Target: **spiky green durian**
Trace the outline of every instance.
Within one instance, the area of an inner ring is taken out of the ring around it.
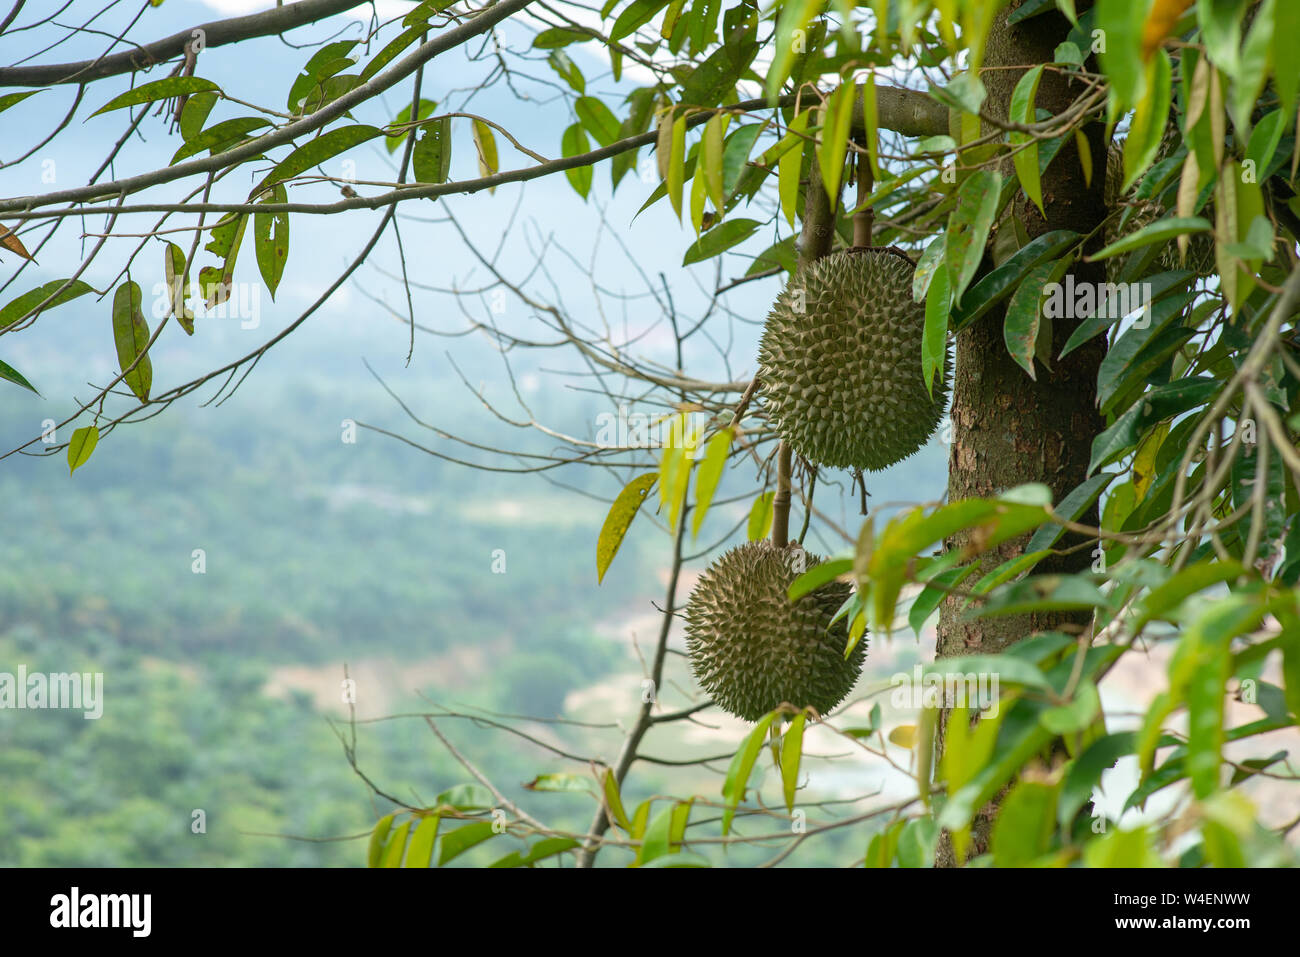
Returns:
[[[840,703],[853,687],[861,671],[868,641],[864,635],[846,660],[847,628],[844,618],[833,626],[829,623],[850,593],[849,584],[834,581],[792,603],[786,591],[798,575],[822,561],[797,547],[779,549],[768,541],[748,542],[724,553],[705,571],[693,591],[685,611],[687,644],[695,678],[718,706],[744,720],[756,721],[785,701],[799,708],[811,706],[823,715]]]
[[[922,378],[921,358],[925,308],[913,300],[913,265],[903,254],[884,249],[856,249],[835,252],[801,268],[791,279],[770,311],[760,345],[760,384],[770,421],[797,452],[818,465],[877,471],[897,463],[922,447],[934,432],[946,406],[948,359],[944,360],[944,385],[936,384],[932,398]]]
[[[1140,184],[1132,186],[1128,194],[1120,194],[1124,176],[1123,140],[1115,140],[1108,147],[1104,198],[1108,216],[1103,229],[1103,241],[1108,245],[1168,215],[1170,211],[1153,199],[1138,197]],[[1162,245],[1155,259],[1144,271],[1144,276],[1164,271],[1187,269],[1203,277],[1217,271],[1213,233],[1197,233],[1189,236],[1185,255],[1180,254],[1176,240],[1171,240]],[[1173,154],[1180,142],[1177,123],[1170,123],[1156,154],[1157,163]],[[1105,260],[1108,280],[1115,281],[1123,272],[1129,257],[1149,254],[1150,250],[1144,249]],[[1209,203],[1197,214],[1214,221],[1215,215],[1213,203]],[[1127,212],[1119,207],[1129,207]]]

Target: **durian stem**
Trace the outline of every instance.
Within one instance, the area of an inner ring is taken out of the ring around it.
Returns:
[[[874,211],[872,207],[864,205],[874,189],[874,181],[869,154],[865,150],[865,144],[859,144],[864,146],[863,151],[857,154],[857,192],[856,211],[853,217],[853,248],[867,248],[873,245]]]
[[[802,547],[808,531],[813,508],[813,495],[815,488],[817,476],[817,468],[805,460],[804,464],[808,477],[807,491],[804,497],[805,508],[802,526],[797,540]]]
[[[792,449],[786,442],[782,441],[779,445],[777,459],[777,488],[773,501],[773,522],[770,541],[778,548],[785,548],[788,544],[789,519],[792,495],[791,473],[792,469]]]
[[[810,165],[805,193],[805,207],[800,244],[800,266],[804,266],[829,254],[832,250],[834,239],[835,210],[823,184],[819,164],[815,162]]]

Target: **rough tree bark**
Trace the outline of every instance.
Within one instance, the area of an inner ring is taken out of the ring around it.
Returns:
[[[1052,362],[1051,372],[1039,365],[1035,382],[1009,356],[1003,337],[1004,309],[994,310],[956,337],[948,500],[994,495],[1022,483],[1041,482],[1050,487],[1056,502],[1085,479],[1092,439],[1104,425],[1095,403],[1096,377],[1106,347],[1101,337]],[[1100,122],[1084,128],[1096,172],[1090,186],[1085,182],[1075,143],[1070,138],[1042,177],[1045,218],[1022,193],[1017,193],[1013,213],[1025,226],[1031,238],[1053,229],[1071,229],[1087,235],[1104,216],[1103,190],[1106,153]],[[988,92],[986,110],[990,116],[1006,119],[1014,86],[1029,66],[1052,61],[1055,46],[1065,38],[1071,25],[1057,13],[1041,15],[1008,27],[1005,9],[992,26],[982,76]],[[940,608],[936,658],[997,652],[1039,630],[1080,626],[1078,616],[1042,614],[964,621],[959,598],[949,598]],[[1079,94],[1079,86],[1050,71],[1044,71],[1036,105],[1058,114]],[[1092,563],[1091,550],[1083,549],[1042,562],[1038,571],[1079,571]],[[995,807],[983,808],[973,825],[971,855],[986,851]],[[1076,263],[1071,270],[1076,282],[1105,282],[1104,263]],[[1004,543],[985,559],[989,567],[1022,552],[1028,536]],[[1058,355],[1078,320],[1056,319],[1052,331],[1052,357]],[[955,864],[946,834],[939,846],[938,867]],[[945,543],[948,549],[966,546],[970,535],[958,534]],[[1095,512],[1082,521],[1095,524]],[[1008,162],[1004,175],[1015,176]]]

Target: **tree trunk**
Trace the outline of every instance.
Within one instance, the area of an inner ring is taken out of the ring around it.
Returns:
[[[992,496],[1023,483],[1040,482],[1050,487],[1056,503],[1085,479],[1092,439],[1104,426],[1095,401],[1096,377],[1106,344],[1101,337],[1055,360],[1079,320],[1056,319],[1052,330],[1051,371],[1038,364],[1036,382],[1010,357],[1003,336],[1004,309],[995,309],[956,337],[948,500]],[[1101,123],[1091,123],[1085,129],[1094,169],[1091,185],[1086,184],[1074,139],[1068,139],[1041,179],[1046,219],[1022,193],[1015,195],[1013,212],[1032,237],[1063,227],[1086,235],[1103,219],[1106,154]],[[1027,67],[1052,60],[1055,46],[1066,37],[1071,25],[1054,11],[1008,27],[1004,9],[991,29],[982,77],[989,94],[985,108],[992,117],[1007,118],[1012,91]],[[1041,614],[963,621],[960,599],[950,598],[941,606],[936,658],[997,652],[1037,631],[1080,625],[1079,615]],[[1057,115],[1078,95],[1078,87],[1052,71],[1044,71],[1036,104]],[[1086,568],[1093,561],[1090,548],[1048,558],[1037,570],[1073,572]],[[995,806],[981,810],[973,824],[971,855],[986,851]],[[1076,284],[1105,282],[1104,263],[1075,263],[1071,270]],[[1002,544],[984,559],[988,568],[1022,552],[1028,536]],[[946,833],[939,846],[938,867],[955,864]],[[946,548],[962,548],[971,537],[965,533],[952,536]],[[1082,520],[1096,524],[1096,511]],[[1015,176],[1008,161],[1003,175]],[[1100,247],[1099,236],[1089,249]]]

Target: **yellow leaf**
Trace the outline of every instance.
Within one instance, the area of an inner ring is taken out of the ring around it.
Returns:
[[[1155,0],[1148,14],[1143,27],[1141,43],[1141,52],[1143,60],[1149,60],[1154,53],[1172,33],[1173,29],[1182,15],[1192,4],[1193,0]]]
[[[703,462],[697,474],[695,510],[692,520],[692,537],[697,536],[714,495],[730,451],[730,445],[733,435],[733,428],[729,426],[720,431],[711,438],[706,449]]]
[[[793,118],[782,143],[787,144],[778,161],[778,188],[781,207],[790,225],[794,226],[797,208],[797,194],[802,171],[803,145],[803,135],[807,128],[811,112],[804,112]]]
[[[1074,133],[1078,155],[1086,186],[1090,187],[1093,169],[1091,149],[1086,136],[1077,128]]]
[[[705,182],[715,211],[721,214],[725,203],[723,175],[723,155],[725,126],[730,117],[726,114],[715,114],[705,125],[701,144],[699,164],[696,175],[698,180],[702,168]]]
[[[822,112],[822,129],[817,152],[822,174],[824,186],[833,206],[837,202],[851,124],[854,87],[852,83],[842,83],[828,98]]]
[[[655,473],[646,473],[632,480],[617,496],[608,513],[598,538],[597,551],[598,584],[602,581],[605,573],[616,555],[627,530],[652,486],[659,479]]]
[[[1133,481],[1137,503],[1143,500],[1155,477],[1156,469],[1156,457],[1169,431],[1169,425],[1166,421],[1154,429],[1141,443],[1137,449],[1132,467]]]
[[[897,726],[888,733],[888,740],[896,745],[910,750],[914,747],[916,739],[916,726],[910,724]]]
[[[685,167],[684,163],[686,131],[686,116],[682,114],[673,120],[671,128],[671,143],[668,163],[667,180],[668,192],[672,207],[679,219],[681,218]]]
[[[499,160],[497,146],[492,129],[485,123],[479,120],[473,120],[473,137],[478,157],[479,176],[493,175],[499,171]],[[494,192],[496,187],[492,187],[489,192]]]

